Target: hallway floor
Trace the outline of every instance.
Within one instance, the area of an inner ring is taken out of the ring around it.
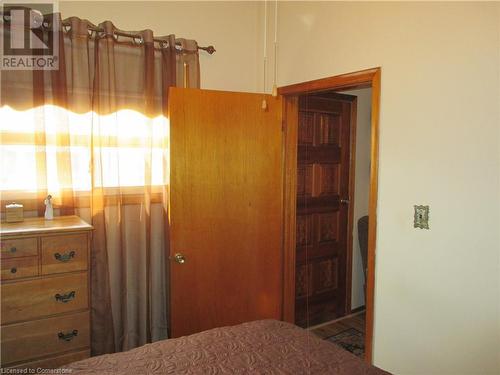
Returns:
[[[362,357],[364,353],[365,312],[363,311],[335,321],[309,328],[313,333],[322,339],[327,340],[349,351],[357,356]]]

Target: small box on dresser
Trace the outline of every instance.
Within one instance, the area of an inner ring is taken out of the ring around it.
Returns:
[[[90,356],[90,249],[92,226],[76,216],[61,216],[49,221],[42,218],[31,218],[19,223],[10,223],[2,222],[0,231],[1,283],[1,368],[55,368]]]

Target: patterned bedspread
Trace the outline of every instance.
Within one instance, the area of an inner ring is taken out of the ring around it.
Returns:
[[[94,357],[65,366],[72,370],[71,375],[100,374],[125,374],[130,375],[141,374],[330,374],[347,375],[368,374],[379,375],[388,373],[377,368],[366,364],[360,359],[329,342],[319,339],[309,332],[290,324],[273,320],[262,320],[242,324],[235,326],[218,328],[179,338],[160,341],[125,352]]]

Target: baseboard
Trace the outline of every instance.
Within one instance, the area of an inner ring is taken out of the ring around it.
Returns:
[[[351,314],[354,314],[359,312],[364,311],[366,310],[366,306],[365,305],[361,305],[363,306],[360,306],[356,308],[351,310]]]
[[[362,306],[355,309],[349,314],[330,321],[322,323],[317,325],[311,326],[306,328],[307,330],[311,330],[325,326],[335,322],[359,315],[365,312],[365,308],[366,307]]]

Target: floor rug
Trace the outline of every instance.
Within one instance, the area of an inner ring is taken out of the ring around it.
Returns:
[[[363,357],[365,351],[364,340],[364,334],[361,332],[353,328],[350,328],[337,334],[326,338],[325,339],[340,346],[346,350],[350,352],[359,357]]]

